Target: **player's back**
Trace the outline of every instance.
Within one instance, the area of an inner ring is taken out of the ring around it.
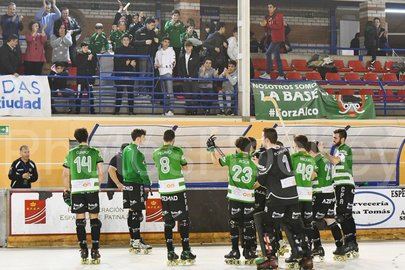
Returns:
[[[295,174],[295,178],[299,195],[299,199],[308,201],[312,199],[312,180],[316,167],[315,159],[306,152],[304,151],[300,151],[295,153],[291,156],[293,167]]]
[[[331,166],[326,158],[320,154],[319,154],[313,159],[315,159],[316,165],[316,171],[317,175],[314,181],[312,181],[313,185],[313,192],[316,193],[320,192],[324,193],[328,193],[333,192],[333,182],[331,174]]]
[[[184,157],[183,150],[179,147],[171,145],[163,145],[163,146],[155,150],[153,154],[153,159],[158,171],[159,180],[168,180],[172,179],[183,178],[183,174],[182,169],[183,166],[187,165],[187,162]]]

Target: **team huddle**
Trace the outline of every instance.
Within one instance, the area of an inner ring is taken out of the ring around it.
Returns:
[[[235,141],[236,153],[225,155],[215,142],[215,137],[211,136],[207,141],[207,149],[210,153],[213,163],[228,168],[228,193],[229,225],[232,250],[224,256],[227,264],[239,264],[241,256],[239,249],[239,243],[242,247],[246,265],[256,263],[258,269],[278,269],[278,257],[283,255],[287,249],[282,233],[284,231],[291,249],[291,255],[285,261],[291,268],[306,269],[313,269],[313,256],[323,258],[325,254],[320,237],[319,228],[326,226],[330,229],[335,240],[336,247],[333,258],[340,260],[358,256],[358,246],[356,240],[356,228],[352,213],[354,194],[354,183],[352,169],[352,150],[346,143],[347,133],[345,129],[335,129],[333,139],[334,145],[328,154],[321,143],[309,141],[305,135],[294,136],[294,153],[290,155],[290,151],[280,142],[275,128],[264,128],[261,148],[257,150],[257,141],[251,137],[240,137]],[[63,174],[65,186],[64,199],[71,207],[71,211],[76,214],[76,230],[81,252],[82,263],[98,264],[100,260],[99,246],[100,230],[102,225],[98,217],[100,207],[98,193],[103,176],[102,167],[103,160],[98,150],[87,145],[88,133],[86,129],[76,129],[74,136],[80,145],[70,150],[65,160]],[[183,172],[187,170],[187,161],[181,148],[174,145],[175,141],[175,130],[165,130],[163,137],[163,145],[153,152],[153,160],[158,171],[159,189],[162,203],[167,255],[169,265],[194,263],[196,256],[191,251],[189,243],[190,222],[189,218],[185,182]],[[128,225],[130,237],[130,250],[136,253],[149,253],[152,247],[143,241],[140,231],[140,225],[143,220],[143,212],[151,184],[148,174],[144,155],[139,148],[145,140],[146,130],[136,129],[131,134],[132,142],[122,150],[122,164],[123,184],[117,183],[118,188],[123,190],[123,206],[128,210]],[[177,221],[181,237],[182,251],[180,256],[175,253],[173,243],[173,230]],[[86,212],[89,213],[92,243],[90,262],[86,236]],[[256,255],[257,245],[260,244],[261,256]]]

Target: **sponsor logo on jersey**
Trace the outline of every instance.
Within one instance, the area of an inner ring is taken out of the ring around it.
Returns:
[[[146,222],[163,222],[163,215],[165,215],[169,213],[166,211],[162,211],[162,205],[161,200],[157,199],[148,199],[146,202]]]
[[[85,206],[83,205],[85,204],[79,203],[81,204],[73,204],[72,209],[73,207],[74,212],[75,211]]]
[[[93,210],[97,208],[98,206],[98,204],[96,203],[93,204],[89,203],[88,206],[88,210]]]
[[[25,224],[46,224],[46,201],[44,200],[25,200]]]
[[[334,201],[334,199],[323,199],[322,204],[328,204],[328,205],[333,203]]]
[[[162,194],[161,199],[161,200],[166,202],[167,201],[178,201],[178,197],[177,195],[169,196],[163,196]]]

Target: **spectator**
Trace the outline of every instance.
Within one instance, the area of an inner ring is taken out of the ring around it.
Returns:
[[[360,47],[360,33],[356,33],[354,38],[351,40],[350,44],[350,48],[353,49],[354,53],[354,55],[359,55],[359,50],[358,50]]]
[[[258,53],[259,51],[260,45],[255,36],[255,33],[254,32],[250,32],[250,53]]]
[[[380,49],[384,49],[388,48],[388,46],[387,31],[381,26],[381,22],[379,18],[374,18],[374,23],[377,30],[377,39],[378,55],[381,56],[386,56],[387,54],[387,52]]]
[[[73,43],[72,38],[72,30],[67,31],[67,30],[64,24],[60,24],[58,29],[55,29],[54,33],[51,37],[51,41],[50,43],[53,49],[52,57],[52,61],[53,63],[58,62],[62,62],[64,63],[64,67],[67,67],[70,61],[71,61],[70,56],[71,55],[69,51]]]
[[[141,11],[139,14],[139,18],[141,23],[144,24],[147,18],[146,17],[145,12]]]
[[[61,13],[57,6],[56,5],[56,0],[52,0],[52,3],[46,0],[43,0],[43,7],[36,13],[35,17],[35,21],[39,22],[42,27],[46,26],[45,32],[48,39],[50,39],[51,35],[53,34],[54,26],[55,21],[56,21],[61,18]],[[54,12],[52,13],[51,11],[53,7]]]
[[[96,58],[93,54],[89,49],[89,44],[86,42],[81,42],[81,49],[77,53],[77,76],[94,76],[96,72]],[[77,95],[75,111],[77,115],[79,112],[80,114],[81,102],[84,96],[88,97],[90,108],[90,114],[95,114],[94,105],[94,99],[92,91],[93,89],[94,79],[82,78],[77,78]]]
[[[40,27],[39,23],[32,21],[29,25],[30,33],[26,35],[27,48],[26,48],[24,64],[25,69],[24,72],[27,75],[42,75],[42,69],[43,65],[46,60],[44,47],[47,40],[47,37],[45,33],[46,25],[42,29],[41,33],[38,32]]]
[[[202,93],[201,99],[205,101],[200,103],[205,107],[204,111],[206,116],[210,114],[210,110],[213,106],[214,100],[216,99],[213,85],[213,81],[209,81],[209,79],[216,78],[218,78],[218,70],[215,70],[212,66],[212,59],[207,58],[206,60],[205,58],[204,64],[200,67],[199,72],[199,78],[207,79],[199,83],[200,92]]]
[[[180,11],[178,10],[173,10],[172,13],[172,18],[171,20],[166,22],[164,29],[165,33],[167,34],[171,41],[171,45],[173,48],[176,54],[176,58],[177,60],[179,56],[181,51],[182,45],[181,35],[185,32],[185,28],[184,24],[180,20]]]
[[[10,188],[27,188],[27,189],[31,188],[31,183],[38,181],[38,175],[37,168],[34,162],[30,158],[30,152],[28,146],[22,145],[20,148],[20,158],[14,161],[11,166],[9,171],[8,176],[11,181]]]
[[[211,30],[209,24],[207,24],[204,28],[203,32],[204,34],[205,35],[201,34],[201,40],[206,40],[211,33]]]
[[[123,183],[122,162],[121,163],[122,157],[122,153],[125,147],[129,145],[128,143],[123,143],[125,144],[122,144],[119,152],[110,160],[108,170],[108,177],[107,188],[117,188],[122,191],[124,187]],[[107,191],[107,195],[110,201],[113,199],[114,192],[112,191]]]
[[[16,12],[16,4],[12,2],[11,1],[8,5],[6,14],[2,15],[0,19],[0,24],[2,29],[2,33],[3,43],[7,42],[7,41],[11,35],[15,35],[15,36],[19,37],[19,31],[23,31],[23,22],[22,24],[23,16],[21,15],[17,15]],[[17,49],[20,54],[20,49],[18,44]]]
[[[261,78],[268,79],[272,78],[269,76],[273,69],[273,64],[272,55],[274,54],[275,59],[277,63],[278,69],[278,79],[284,79],[284,75],[280,53],[280,44],[285,41],[285,28],[283,14],[278,12],[276,4],[272,2],[268,6],[269,16],[267,21],[262,21],[260,25],[264,26],[271,31],[271,42],[267,49],[266,54],[267,65],[266,72],[259,77]]]
[[[370,65],[370,68],[373,69],[375,61],[376,61],[377,49],[377,43],[378,39],[377,33],[377,29],[375,25],[372,21],[368,21],[366,24],[364,36],[364,45],[367,50],[367,55],[372,57]]]
[[[89,48],[92,54],[96,57],[98,53],[99,54],[102,54],[109,51],[109,45],[108,40],[105,33],[103,31],[103,24],[99,23],[98,22],[95,26],[95,33],[90,37]],[[97,60],[96,58],[94,59]]]
[[[59,30],[61,25],[64,25],[66,30],[71,31],[71,36],[72,44],[69,48],[69,53],[71,61],[73,66],[76,66],[76,44],[78,37],[78,35],[80,35],[82,31],[80,26],[77,21],[73,18],[69,16],[69,9],[65,7],[61,9],[61,18],[55,22],[54,27],[54,29]]]
[[[236,28],[234,28],[232,32],[232,36],[227,40],[228,44],[227,53],[229,58],[234,61],[237,61],[238,57],[238,52],[239,54],[238,47],[238,29]]]
[[[122,3],[123,2],[118,1],[119,5],[119,9],[116,14],[114,20],[113,25],[117,25],[120,23],[118,22],[124,21],[126,25],[126,29],[129,29],[129,27],[132,22],[132,16],[129,14],[128,9],[130,3],[129,3],[124,7]],[[125,12],[125,15],[123,15],[123,12]]]
[[[197,33],[194,29],[194,25],[190,24],[187,28],[185,32],[181,34],[181,41],[183,48],[185,43],[185,42],[190,39],[195,39],[199,40],[198,34]]]
[[[111,32],[110,36],[111,44],[112,42],[112,46],[114,53],[121,45],[122,47],[122,38],[123,36],[128,34],[126,28],[126,24],[124,21],[120,21],[118,24],[118,29],[114,31]]]
[[[114,112],[115,116],[119,114],[120,108],[122,103],[123,91],[126,90],[128,97],[128,114],[133,116],[134,100],[134,81],[132,80],[127,81],[123,80],[115,80],[116,88],[116,97],[115,104],[116,106]],[[114,57],[114,77],[124,76],[128,77],[132,75],[129,74],[130,73],[135,71],[136,64],[136,60],[130,58]],[[122,46],[118,47],[115,52],[118,55],[127,55],[131,56],[136,54],[135,50],[130,44],[130,36],[127,34],[122,36],[121,40]]]
[[[134,46],[136,50],[136,54],[141,55],[149,55],[153,59],[157,49],[159,41],[157,37],[155,30],[154,32],[155,26],[155,20],[150,17],[145,20],[145,26],[138,30],[135,34],[133,41]],[[139,75],[143,77],[149,75],[145,74],[152,71],[153,69],[150,65],[150,63],[147,58],[137,60],[138,71],[139,69]],[[142,87],[137,90],[142,93],[140,95],[148,95],[148,90],[149,82],[138,82],[146,87]]]
[[[58,113],[54,105],[54,98],[59,98],[67,100],[68,106],[68,113],[72,112],[71,111],[71,104],[74,97],[74,91],[67,86],[67,78],[62,78],[69,76],[68,72],[65,70],[66,66],[65,62],[56,62],[51,68],[48,80],[49,80],[49,84],[51,91],[51,97],[53,97],[51,101],[52,107],[52,113]]]
[[[171,79],[173,74],[173,70],[176,64],[176,60],[175,53],[172,47],[170,47],[170,40],[168,37],[164,37],[161,43],[161,48],[157,51],[155,59],[154,65],[159,71],[159,75],[161,79],[161,85],[162,91],[166,98],[164,98],[164,108],[166,109],[165,114],[167,116],[174,116],[173,110],[171,106],[174,100],[173,89],[173,82]]]
[[[230,60],[228,64],[228,68],[225,68],[223,72],[219,77],[220,78],[227,78],[227,81],[224,82],[222,86],[223,88],[218,93],[218,101],[220,108],[220,114],[233,115],[232,106],[232,97],[234,93],[238,80],[237,67],[237,62],[232,60]],[[223,102],[225,98],[226,102]]]
[[[197,78],[198,76],[200,61],[199,55],[193,52],[193,45],[191,41],[186,41],[185,46],[185,51],[181,54],[179,58],[178,65],[179,76],[185,78]],[[183,83],[183,90],[186,94],[187,99],[186,100],[186,114],[190,115],[191,114],[197,115],[197,108],[194,107],[199,103],[196,100],[198,99],[198,95],[194,94],[198,91],[196,81],[190,80],[185,80]]]
[[[131,36],[135,36],[136,31],[137,31],[143,27],[144,26],[142,22],[140,20],[139,14],[137,13],[133,15],[132,19],[132,23],[130,24],[129,31],[128,31]]]
[[[16,35],[12,34],[6,41],[0,49],[0,75],[10,75],[19,76],[18,72],[17,71],[19,66],[20,60],[20,54],[18,50],[17,51],[18,42],[18,38]]]
[[[226,66],[227,60],[227,51],[228,45],[225,36],[226,31],[225,24],[220,22],[217,26],[217,31],[212,34],[204,41],[203,46],[207,48],[207,57],[213,59],[214,59],[213,67],[221,73]]]

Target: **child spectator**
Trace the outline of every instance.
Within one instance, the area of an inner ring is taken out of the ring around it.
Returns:
[[[77,53],[77,76],[91,76],[95,75],[96,69],[96,58],[93,53],[89,49],[89,44],[86,42],[81,42],[81,49]],[[81,103],[83,97],[87,96],[89,101],[90,109],[90,114],[95,114],[94,106],[94,102],[92,90],[94,82],[94,79],[78,78],[77,81],[77,95],[75,112],[76,114],[80,113]]]
[[[205,80],[199,83],[199,84],[202,100],[205,100],[204,101],[200,103],[206,108],[204,110],[206,115],[210,114],[210,109],[213,105],[213,103],[215,99],[215,92],[213,86],[213,81]],[[218,70],[215,70],[212,66],[212,59],[207,58],[206,60],[205,58],[204,64],[200,67],[199,72],[199,78],[209,79],[214,78],[218,78]]]
[[[98,54],[101,54],[106,52],[110,50],[108,40],[105,33],[103,31],[103,24],[99,23],[98,22],[95,26],[95,33],[90,37],[89,48],[92,54],[95,56]]]
[[[168,80],[161,80],[161,86],[163,94],[167,97],[164,100],[164,108],[166,109],[165,114],[167,116],[174,116],[173,110],[171,106],[174,99],[173,92],[173,81],[171,80],[176,61],[175,53],[172,47],[170,47],[170,40],[168,37],[164,37],[161,43],[161,48],[157,51],[154,65],[159,71],[160,78]]]
[[[68,113],[70,113],[71,111],[70,103],[71,105],[71,100],[74,96],[74,91],[71,89],[67,87],[67,78],[62,78],[69,75],[68,73],[65,69],[66,65],[65,62],[57,62],[51,67],[51,71],[49,75],[49,84],[51,91],[51,95],[52,99],[51,103],[52,109],[52,113],[57,113],[57,112],[54,106],[54,99],[55,97],[59,98],[68,99]],[[57,78],[53,76],[61,77]]]
[[[54,33],[51,38],[51,45],[53,49],[52,56],[52,62],[54,63],[59,62],[63,62],[64,63],[64,67],[67,67],[70,60],[69,47],[73,44],[71,35],[72,31],[71,30],[67,31],[64,24],[61,24],[59,28],[55,29]]]
[[[223,89],[218,92],[218,100],[220,108],[220,114],[233,115],[233,112],[231,108],[232,106],[232,96],[233,94],[238,81],[237,66],[237,65],[236,61],[230,60],[228,64],[228,68],[225,68],[223,72],[219,77],[222,78],[227,78],[228,80],[224,82],[223,83],[222,88]],[[224,101],[224,97],[226,101],[225,103]]]
[[[27,45],[24,62],[24,66],[25,68],[24,73],[27,75],[41,75],[43,65],[46,61],[45,56],[45,52],[44,48],[47,40],[47,37],[45,33],[46,25],[43,28],[41,33],[38,32],[40,27],[39,23],[32,21],[29,26],[30,33],[26,35],[26,39]]]

